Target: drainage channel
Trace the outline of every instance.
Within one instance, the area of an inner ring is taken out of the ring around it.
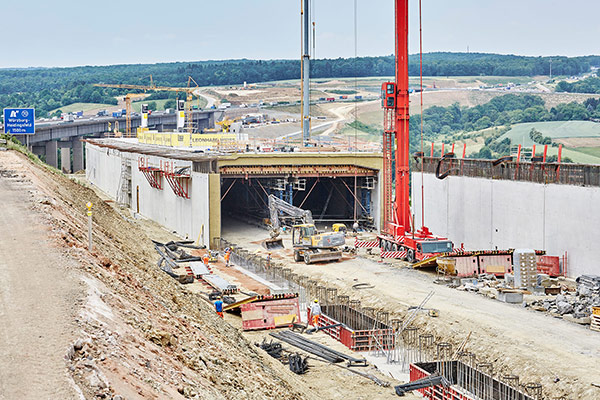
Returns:
[[[273,294],[278,293],[298,293],[299,304],[304,322],[311,298],[319,299],[323,314],[319,324],[325,326],[341,323],[343,325],[324,330],[328,335],[341,342],[353,351],[360,352],[373,364],[383,371],[389,372],[397,379],[407,380],[409,373],[411,380],[417,375],[437,373],[445,377],[465,395],[464,399],[495,400],[543,400],[542,386],[538,382],[521,383],[517,375],[494,376],[492,364],[477,359],[476,354],[454,349],[452,344],[436,339],[433,334],[419,332],[419,328],[409,325],[415,315],[408,315],[405,323],[402,319],[390,318],[389,312],[369,307],[363,307],[360,300],[351,299],[347,296],[338,294],[338,289],[324,286],[307,276],[294,273],[282,263],[271,262],[224,239],[220,239],[219,244],[220,249],[231,248],[231,260],[233,264],[270,283]],[[457,397],[437,397],[438,390],[419,390],[427,398],[454,399]]]

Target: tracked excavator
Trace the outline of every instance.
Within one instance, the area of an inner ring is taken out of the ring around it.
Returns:
[[[280,199],[273,195],[269,195],[268,201],[270,216],[270,239],[264,240],[263,245],[268,249],[279,249],[284,247],[282,238],[280,237],[281,229],[280,213],[284,214],[288,217],[293,219],[292,230],[292,241],[294,252],[294,259],[297,263],[303,260],[306,264],[325,261],[338,261],[342,256],[342,251],[337,247],[345,245],[345,237],[343,232],[339,232],[319,233],[314,224],[311,211],[302,209],[294,206]]]

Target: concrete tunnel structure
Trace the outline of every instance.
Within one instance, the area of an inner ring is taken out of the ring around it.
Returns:
[[[253,152],[235,153],[197,152],[161,146],[142,144],[124,139],[91,139],[86,142],[87,172],[88,181],[110,196],[142,215],[157,222],[180,235],[213,248],[221,236],[221,225],[227,217],[255,224],[268,217],[267,196],[272,193],[297,206],[311,210],[316,224],[330,226],[337,222],[344,222],[349,228],[356,219],[363,225],[378,230],[381,225],[381,197],[379,181],[383,161],[380,153],[316,152]]]

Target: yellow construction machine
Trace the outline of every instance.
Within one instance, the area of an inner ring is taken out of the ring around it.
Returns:
[[[269,195],[269,204],[271,231],[271,238],[264,241],[263,245],[269,249],[283,248],[283,240],[279,237],[281,224],[279,214],[281,212],[294,219],[302,221],[302,224],[292,224],[292,243],[294,250],[294,260],[297,262],[304,260],[306,264],[323,261],[337,261],[342,258],[342,251],[337,247],[345,245],[345,238],[343,232],[337,232],[319,233],[312,219],[312,213],[308,210],[303,210],[288,203],[280,199],[273,195]]]
[[[336,223],[332,225],[332,231],[335,232],[341,232],[345,233],[347,232],[347,228],[345,224],[341,223]]]
[[[226,118],[221,121],[215,123],[221,126],[223,132],[230,132],[231,125],[239,120],[237,119],[239,118],[230,119]]]

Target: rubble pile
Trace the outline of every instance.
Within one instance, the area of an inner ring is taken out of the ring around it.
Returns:
[[[529,305],[533,308],[540,311],[545,311],[557,316],[563,316],[567,315],[577,319],[584,319],[589,317],[592,312],[592,307],[600,307],[600,276],[586,275],[582,275],[576,279],[577,285],[576,291],[572,293],[568,292],[554,296],[550,296],[546,299],[534,301]],[[590,323],[587,319],[584,323]]]
[[[537,274],[537,287],[532,289],[537,296],[532,300],[525,301],[523,305],[537,311],[546,312],[557,317],[562,317],[583,324],[590,324],[589,318],[592,313],[592,307],[600,307],[600,276],[590,275],[583,275],[577,278],[577,288],[562,283],[558,278],[551,278],[545,274]],[[497,299],[500,292],[513,290],[514,279],[511,274],[506,274],[503,279],[490,274],[481,274],[474,278],[468,278],[456,279],[451,286],[457,289],[481,294],[491,298]],[[522,291],[526,294],[531,291]]]

